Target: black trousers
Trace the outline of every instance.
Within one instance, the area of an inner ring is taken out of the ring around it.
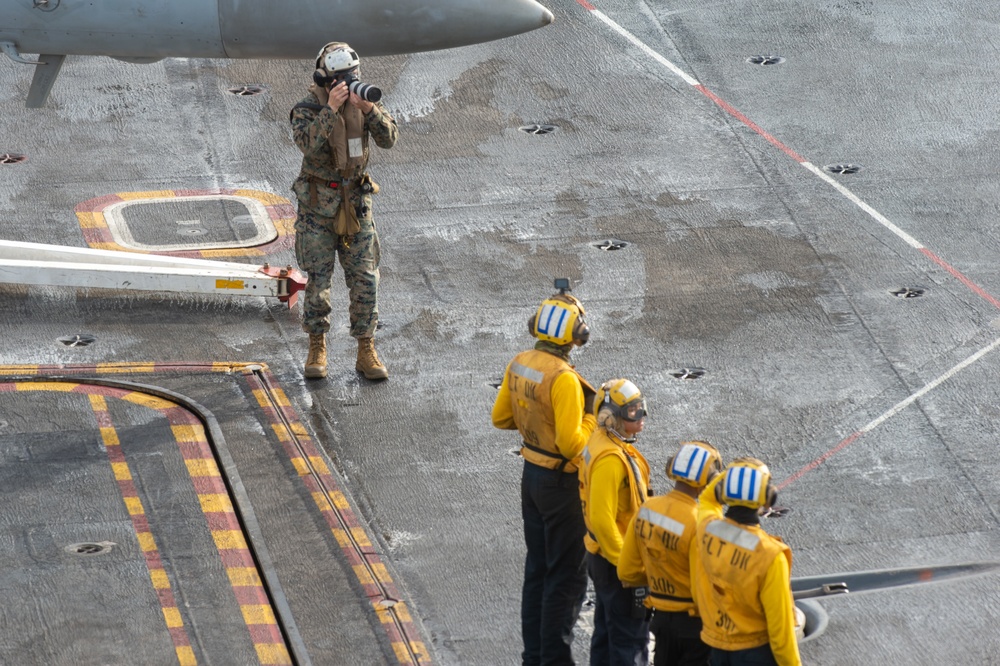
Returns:
[[[702,642],[700,636],[702,622],[700,617],[689,615],[686,611],[674,612],[655,610],[649,628],[655,639],[654,666],[707,666],[711,648]]]
[[[617,574],[617,568],[602,556],[588,553],[588,569],[594,584],[596,597],[594,631],[591,642],[590,666],[648,666],[648,642],[649,624],[645,608],[640,618],[633,617],[632,612],[634,595],[632,589],[624,588]]]
[[[523,644],[522,662],[526,666],[573,665],[571,648],[573,628],[578,618],[586,591],[587,579],[584,541],[585,527],[579,493],[577,473],[566,473],[547,469],[525,461],[521,485],[522,512],[526,550],[521,612]]]
[[[778,666],[769,644],[744,650],[728,651],[712,647],[709,662],[711,666]]]

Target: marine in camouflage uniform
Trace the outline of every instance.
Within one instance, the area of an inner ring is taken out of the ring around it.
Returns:
[[[388,373],[375,353],[373,339],[378,321],[377,294],[379,279],[380,244],[372,214],[372,195],[379,189],[367,173],[370,141],[381,148],[392,148],[399,134],[396,122],[381,103],[365,102],[353,94],[335,110],[328,103],[330,91],[314,83],[307,97],[294,107],[290,115],[294,141],[303,153],[302,170],[292,186],[298,200],[295,247],[297,263],[309,276],[305,295],[303,328],[310,336],[310,353],[306,365],[306,377],[324,377],[326,373],[325,335],[330,327],[330,290],[336,259],[340,262],[349,292],[350,335],[359,341],[357,369],[371,379],[385,379]],[[323,71],[325,53],[346,48],[353,57],[355,73],[357,57],[346,44],[334,43],[325,46],[317,61],[317,74]]]

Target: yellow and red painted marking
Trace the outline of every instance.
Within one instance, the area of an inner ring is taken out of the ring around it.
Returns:
[[[0,376],[40,376],[71,373],[75,375],[91,373],[101,375],[183,372],[219,372],[239,375],[243,377],[302,482],[308,490],[352,569],[387,635],[399,663],[431,663],[430,656],[410,613],[387,568],[374,548],[364,525],[357,517],[340,485],[332,474],[284,393],[265,364],[241,363],[107,363],[84,365],[16,365],[0,366]],[[266,388],[253,372],[260,371],[270,388],[275,404],[268,399]],[[87,387],[102,392],[112,390],[105,387]],[[139,393],[130,393],[148,400],[151,396]],[[203,463],[188,463],[189,471]],[[174,405],[191,418],[191,414]]]
[[[194,666],[198,663],[179,609],[177,605],[167,572],[162,563],[154,535],[150,529],[145,510],[134,484],[130,468],[121,449],[119,438],[113,425],[104,395],[88,394],[89,399],[112,469],[123,499],[132,521],[140,547],[144,555],[151,581],[159,599],[167,628],[174,644],[178,662],[182,666]]]
[[[184,461],[204,515],[257,654],[259,663],[265,665],[289,665],[292,661],[220,472],[201,423],[194,414],[173,402],[141,392],[65,381],[0,383],[0,392],[21,391],[54,391],[86,394],[90,402],[117,481],[132,521],[163,611],[181,666],[191,666],[197,663],[158,550],[107,408],[106,398],[114,398],[157,411],[167,420]],[[141,371],[148,371],[146,365],[140,365]],[[111,372],[122,372],[117,365]],[[47,370],[39,367],[40,375]]]
[[[219,195],[238,196],[254,199],[260,202],[266,211],[278,235],[276,239],[268,243],[253,247],[157,252],[162,255],[214,259],[237,256],[260,256],[289,248],[293,245],[295,209],[289,200],[270,193],[248,189],[206,189],[202,190],[166,190],[118,193],[95,198],[80,203],[74,209],[88,246],[95,249],[137,252],[141,251],[120,245],[115,240],[103,211],[109,206],[133,200],[150,200]]]
[[[261,368],[261,364],[239,363],[210,363],[188,362],[147,363],[115,362],[108,363],[69,365],[24,364],[0,365],[0,376],[42,376],[71,373],[78,375],[84,374],[106,375],[129,374],[146,374],[170,372],[219,372],[227,374],[243,372],[251,368]]]
[[[264,369],[274,403],[268,397],[268,393],[255,375],[247,374],[246,381],[302,481],[308,490],[361,585],[390,640],[394,653],[400,663],[412,663],[415,657],[418,663],[430,663],[430,657],[410,614],[387,568],[373,547],[365,528],[351,508],[346,496],[333,476],[296,414],[283,390],[279,388],[270,373]]]
[[[145,393],[121,391],[120,399],[159,411],[169,422],[199,500],[201,508],[226,571],[261,664],[291,664],[291,660],[269,601],[219,469],[207,440],[203,426],[194,414],[174,403]]]

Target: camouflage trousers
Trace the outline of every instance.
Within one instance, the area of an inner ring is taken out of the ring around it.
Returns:
[[[304,303],[303,330],[312,335],[326,333],[330,328],[331,314],[330,291],[337,259],[342,267],[349,294],[350,335],[356,338],[373,337],[378,323],[377,294],[379,279],[380,245],[373,219],[370,215],[360,219],[361,231],[353,236],[339,236],[333,232],[334,219],[319,215],[300,203],[295,224],[295,253],[299,267],[308,274]]]

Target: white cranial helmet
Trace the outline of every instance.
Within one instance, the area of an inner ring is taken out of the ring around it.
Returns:
[[[326,74],[331,76],[357,68],[360,63],[357,53],[346,43],[332,42],[324,46],[317,58],[316,68],[325,70]]]

